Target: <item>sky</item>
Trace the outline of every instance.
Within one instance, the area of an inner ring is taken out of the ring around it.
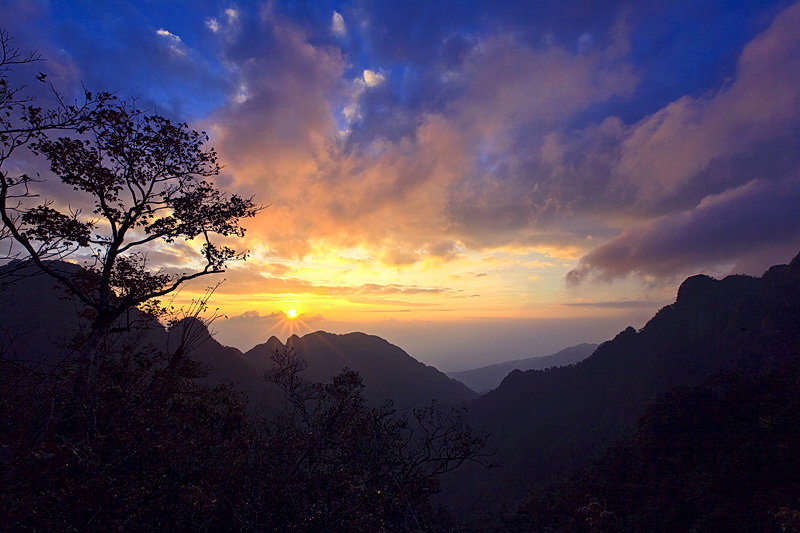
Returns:
[[[213,323],[219,342],[246,350],[270,337],[321,330],[339,333],[361,331],[382,336],[427,363],[449,371],[552,352],[582,342],[603,342],[629,325],[640,328],[657,309],[672,302],[681,281],[689,275],[762,274],[769,265],[789,262],[800,246],[800,2],[729,0],[492,1],[172,1],[4,0],[0,5],[0,26],[13,36],[16,47],[38,50],[47,62],[35,65],[67,95],[106,90],[208,133],[224,167],[216,182],[225,191],[251,196],[266,207],[255,219],[245,220],[247,261],[230,265],[210,304],[224,316]],[[152,253],[152,260],[176,270],[197,260],[195,243],[177,243]],[[176,297],[178,304],[197,297],[209,283],[207,279],[184,288]]]

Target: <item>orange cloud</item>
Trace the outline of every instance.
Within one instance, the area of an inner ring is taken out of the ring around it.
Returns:
[[[348,102],[344,60],[338,50],[310,45],[302,29],[270,18],[263,21],[279,52],[262,57],[256,53],[235,71],[248,88],[247,102],[232,102],[213,117],[211,131],[236,188],[253,193],[270,207],[250,229],[277,257],[304,258],[318,248],[361,247],[370,250],[371,258],[390,266],[409,266],[422,261],[458,258],[456,243],[471,249],[493,248],[517,244],[527,247],[538,243],[552,245],[573,237],[537,227],[535,214],[540,202],[519,181],[505,183],[502,176],[485,167],[487,157],[502,157],[520,128],[532,129],[535,138],[587,105],[630,90],[636,81],[624,60],[625,42],[623,31],[607,50],[577,55],[557,47],[535,50],[505,35],[488,38],[476,46],[458,74],[466,84],[463,95],[441,112],[421,114],[413,134],[394,141],[378,137],[355,148],[340,138],[335,113]],[[378,83],[375,73],[370,73],[370,88]]]

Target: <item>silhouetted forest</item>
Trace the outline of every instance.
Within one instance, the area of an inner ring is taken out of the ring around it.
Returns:
[[[467,411],[451,411],[432,405],[407,410],[368,400],[358,371],[346,370],[329,380],[308,380],[304,361],[292,347],[274,343],[261,399],[271,406],[265,411],[251,400],[254,393],[208,372],[230,366],[253,378],[249,361],[238,351],[217,344],[197,319],[179,321],[169,333],[143,321],[133,335],[119,334],[109,344],[90,397],[74,393],[75,362],[52,356],[70,352],[53,340],[68,340],[69,322],[50,316],[49,338],[33,327],[40,342],[53,346],[47,356],[32,360],[36,343],[24,335],[6,337],[0,389],[2,497],[5,530],[157,530],[172,529],[265,531],[293,529],[304,531],[795,531],[800,520],[799,359],[800,255],[790,264],[771,268],[762,278],[732,276],[719,281],[701,275],[682,283],[676,303],[662,309],[639,331],[628,328],[577,365],[538,371],[513,371],[496,390],[466,403]],[[324,336],[342,355],[354,348],[337,340],[360,341],[361,358],[397,360],[375,336]],[[3,324],[21,325],[34,320],[36,298],[3,312]],[[5,288],[18,301],[20,287],[37,286],[43,303],[60,291],[41,292],[47,278],[34,276]],[[463,467],[472,462],[497,465],[491,469]]]

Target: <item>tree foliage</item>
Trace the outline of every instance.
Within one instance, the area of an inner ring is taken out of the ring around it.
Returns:
[[[39,106],[23,85],[13,85],[9,71],[41,60],[37,53],[24,54],[12,46],[9,34],[0,31],[0,214],[4,244],[9,244],[7,258],[20,253],[47,274],[61,282],[94,313],[92,328],[96,333],[106,331],[125,311],[171,292],[188,280],[224,271],[226,263],[246,256],[225,244],[225,238],[245,235],[239,220],[254,216],[260,209],[251,198],[225,194],[209,181],[220,169],[215,150],[206,146],[206,134],[137,108],[134,102],[125,102],[106,94],[94,95],[86,91],[81,105],[67,105],[54,89],[55,106],[49,109]],[[54,184],[41,184],[42,179],[29,174],[11,175],[3,166],[17,149],[27,145],[35,155],[44,156],[59,183],[74,190],[80,198],[76,207],[54,199],[39,198],[38,189],[55,190]],[[156,242],[168,243],[200,239],[202,260],[189,272],[168,273],[149,262],[147,253]],[[80,276],[75,277],[46,261],[74,255],[86,261]],[[67,130],[71,134],[51,139],[51,132]],[[44,82],[46,76],[40,73],[37,79]]]
[[[23,55],[0,30],[0,214],[4,244],[14,241],[4,259],[13,259],[19,250],[26,260],[12,265],[22,271],[31,264],[61,283],[90,312],[91,332],[76,361],[42,354],[38,365],[0,357],[0,510],[2,531],[420,531],[437,529],[430,495],[438,491],[440,476],[468,462],[487,463],[486,438],[464,423],[462,411],[443,412],[436,406],[401,413],[388,404],[378,408],[367,405],[360,376],[347,369],[326,383],[308,383],[299,377],[304,363],[291,352],[276,353],[269,379],[282,390],[285,404],[256,423],[249,417],[244,398],[229,385],[209,386],[202,381],[208,371],[189,356],[198,333],[191,328],[213,290],[176,325],[184,327],[177,347],[171,350],[152,314],[153,301],[192,279],[224,271],[226,263],[245,257],[225,240],[245,235],[240,222],[261,210],[251,199],[223,193],[209,180],[221,171],[216,152],[207,146],[207,135],[107,95],[85,94],[81,105],[67,105],[55,90],[55,107],[47,110],[10,81],[10,69],[38,62],[38,54]],[[147,251],[181,240],[201,240],[201,258],[193,270],[175,273],[150,264]],[[53,178],[11,174],[6,163],[22,146],[47,159]],[[147,323],[146,335],[121,336],[120,318],[128,313]],[[38,195],[59,188],[69,188],[78,205]],[[83,267],[50,260],[69,256],[83,260]]]
[[[114,99],[109,93],[93,94],[85,90],[82,100],[69,103],[47,79],[47,75],[41,72],[31,77],[37,83],[46,85],[51,95],[51,107],[41,107],[28,85],[15,82],[12,78],[13,70],[29,70],[43,59],[37,52],[24,52],[14,45],[12,37],[4,30],[0,29],[0,201],[3,224],[0,228],[0,243],[3,247],[0,259],[14,259],[20,256],[19,251],[12,246],[12,228],[20,219],[23,199],[32,197],[34,193],[30,189],[32,179],[26,175],[14,176],[9,174],[6,164],[18,150],[33,142],[43,139],[47,132],[81,129],[88,114]],[[52,238],[37,243],[36,256],[42,259],[62,258],[71,247],[54,242]],[[70,219],[60,217],[51,223],[56,227],[70,224]],[[77,228],[66,229],[61,227],[59,233],[74,234]],[[17,271],[5,268],[4,277],[11,277]],[[44,216],[48,211],[31,212],[31,217]],[[24,261],[19,263],[20,268],[26,265]]]
[[[9,231],[42,270],[60,281],[95,313],[93,326],[94,330],[106,330],[125,311],[173,291],[184,282],[204,275],[222,272],[227,262],[243,258],[244,254],[216,241],[215,237],[243,237],[244,231],[239,219],[255,216],[259,209],[251,199],[225,194],[205,179],[217,175],[220,169],[215,151],[206,147],[207,135],[157,115],[148,115],[129,103],[105,104],[84,116],[79,135],[54,139],[44,136],[31,145],[33,152],[48,159],[51,171],[64,183],[88,199],[92,213],[85,216],[80,210],[65,210],[49,200],[23,210],[17,221],[5,221]],[[178,239],[190,240],[201,238],[204,264],[195,271],[169,274],[148,264],[147,246],[156,241],[171,243]],[[61,254],[80,253],[91,258],[79,277],[69,276],[40,259],[41,248],[60,250]],[[22,175],[15,184],[26,184],[31,178]]]
[[[434,406],[400,414],[389,406],[371,407],[366,404],[359,375],[347,369],[325,383],[309,383],[299,378],[300,359],[284,353],[270,377],[285,393],[286,403],[261,418],[249,417],[243,397],[227,385],[209,386],[197,381],[208,372],[181,349],[171,353],[132,343],[102,357],[92,398],[78,398],[71,393],[69,366],[41,374],[19,363],[0,360],[0,512],[5,518],[0,531],[178,531],[296,531],[323,532],[437,531],[445,529],[429,498],[437,491],[440,475],[468,461],[486,462],[485,437],[463,424],[460,412],[446,413]]]
[[[788,360],[777,362],[756,371],[720,373],[699,386],[676,388],[649,406],[633,439],[611,449],[587,482],[601,486],[605,494],[619,504],[617,511],[624,512],[628,531],[673,531],[694,529],[698,531],[775,531],[775,514],[781,508],[796,509],[800,498],[796,475],[800,468],[800,425],[800,393],[797,386],[800,375],[800,361],[796,356]]]
[[[435,529],[438,522],[429,498],[439,490],[440,476],[469,461],[488,465],[490,454],[486,448],[486,436],[464,424],[462,411],[443,412],[436,404],[407,412],[398,412],[389,404],[374,408],[366,404],[361,379],[357,372],[346,369],[326,383],[309,383],[300,376],[305,363],[290,349],[274,352],[275,366],[266,376],[283,391],[285,401],[279,413],[264,420],[256,464],[252,467],[251,494],[255,499],[248,504],[248,518],[260,529],[306,531],[422,531]]]

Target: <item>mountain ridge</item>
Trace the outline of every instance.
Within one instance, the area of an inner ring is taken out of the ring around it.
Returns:
[[[390,398],[399,406],[421,405],[435,398],[443,403],[453,405],[473,398],[477,395],[464,384],[447,376],[436,368],[415,359],[399,347],[377,336],[359,332],[336,334],[323,331],[318,331],[301,336],[293,335],[288,338],[285,344],[273,336],[265,342],[244,353],[244,357],[260,372],[268,370],[271,365],[270,358],[274,349],[290,348],[306,360],[308,367],[303,374],[307,379],[314,381],[326,381],[345,368],[357,370],[361,376],[366,388],[367,397],[376,403]]]
[[[599,346],[589,358],[569,367],[511,372],[497,388],[468,403],[470,423],[503,438],[498,459],[502,467],[490,474],[469,468],[455,474],[444,498],[458,514],[473,508],[498,508],[541,489],[594,460],[605,446],[630,437],[647,406],[673,387],[698,385],[716,372],[756,369],[796,356],[800,340],[800,254],[787,265],[772,266],[761,278],[734,275],[718,280],[703,275],[689,277],[679,286],[675,302],[662,308],[639,330],[629,327]]]
[[[541,370],[556,366],[564,366],[576,363],[588,357],[600,345],[588,343],[583,343],[568,347],[548,355],[511,360],[463,371],[447,372],[447,376],[462,382],[478,393],[484,393],[497,387],[512,370]]]

